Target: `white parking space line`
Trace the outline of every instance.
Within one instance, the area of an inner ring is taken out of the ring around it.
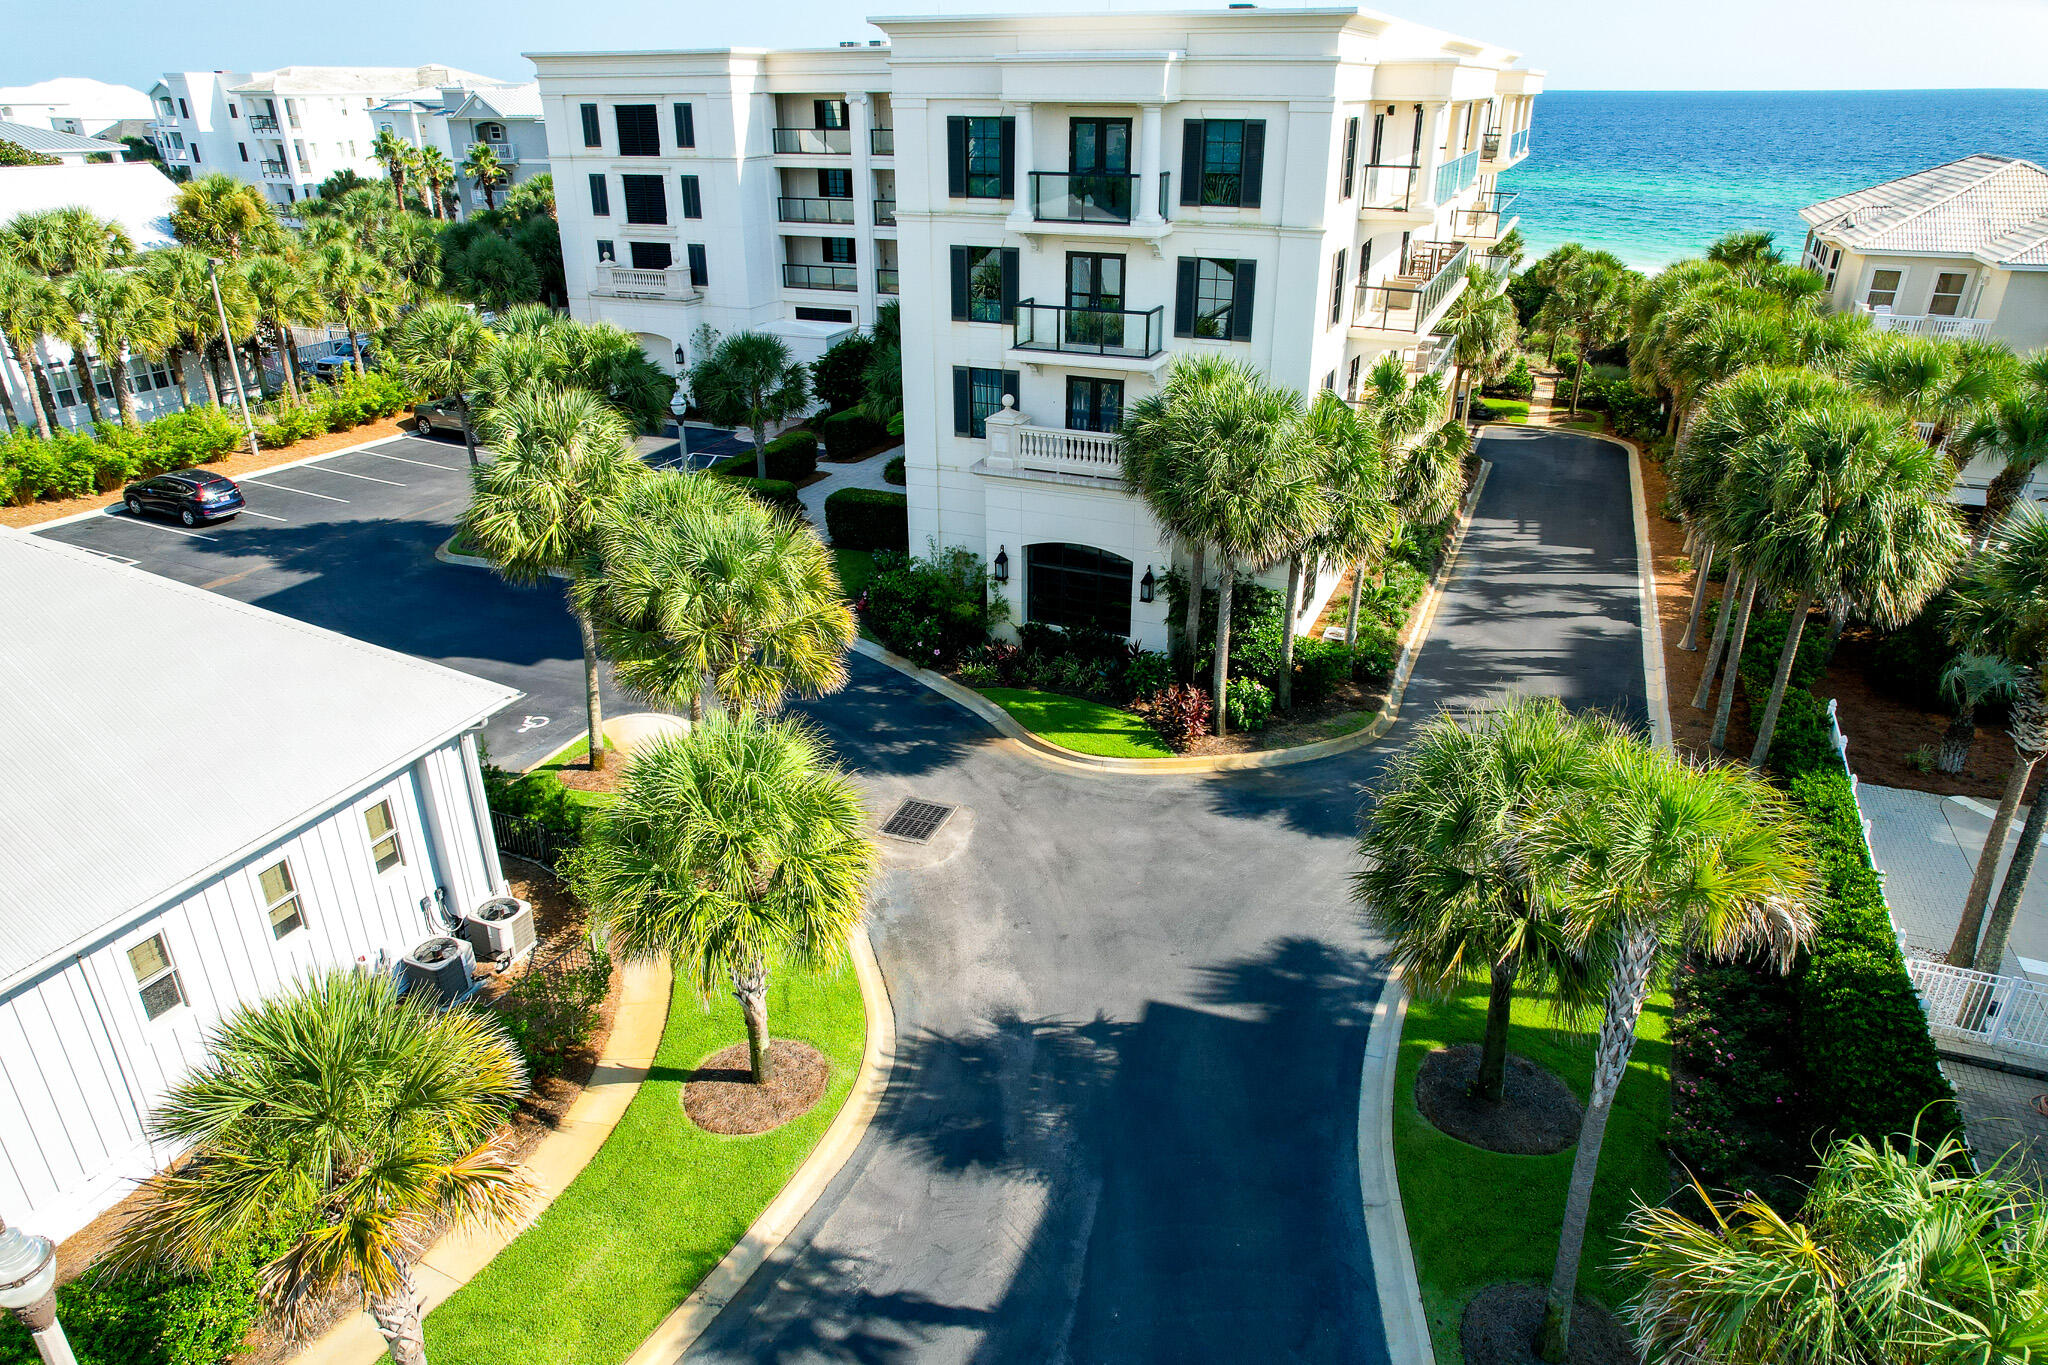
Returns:
[[[135,566],[140,563],[137,559],[119,555],[87,545],[65,542],[72,547],[127,566]]]
[[[349,500],[325,494],[295,488],[291,486],[274,484],[244,476],[239,482],[246,484],[254,484],[258,486],[289,491],[320,499],[346,504]]]
[[[129,523],[188,537],[217,542],[218,537],[166,525],[153,521],[132,516],[122,516],[121,519]],[[109,513],[110,517],[117,514]]]
[[[376,477],[358,474],[321,464],[306,466],[309,472],[322,472],[403,488],[408,485]]]
[[[365,450],[357,453],[369,455],[378,458],[430,468],[449,470],[461,469],[461,465],[442,464],[433,462],[427,462],[384,454],[382,452]]]
[[[242,509],[241,515],[246,515],[287,524],[288,519],[270,514],[255,511],[246,507]]]

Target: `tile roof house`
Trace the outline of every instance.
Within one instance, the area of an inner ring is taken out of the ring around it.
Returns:
[[[2048,344],[2048,171],[2029,161],[2000,155],[1978,154],[1806,207],[1800,215],[1810,228],[1801,263],[1825,276],[1833,308],[1866,312],[1887,329],[1940,337],[1988,337],[2027,351]]]

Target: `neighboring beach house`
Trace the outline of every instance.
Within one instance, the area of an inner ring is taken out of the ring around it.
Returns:
[[[0,121],[0,142],[11,143],[37,155],[54,157],[59,164],[83,166],[93,157],[105,157],[117,162],[127,160],[128,149],[121,143],[23,123]]]
[[[144,1125],[153,1106],[204,1054],[205,1031],[225,1014],[311,972],[357,963],[379,969],[505,888],[483,792],[475,733],[516,691],[20,532],[0,530],[0,701],[0,746],[17,761],[0,798],[0,1122],[0,1215],[60,1238],[89,1222],[175,1153],[149,1143]]]
[[[1810,227],[1801,264],[1824,275],[1835,311],[1863,311],[1888,330],[1942,337],[1986,337],[2027,352],[2048,345],[2048,171],[2029,161],[2000,155],[1978,154],[1807,207],[1800,215]]]
[[[424,87],[378,104],[370,113],[381,131],[387,129],[416,146],[438,146],[460,171],[475,145],[490,147],[504,167],[506,178],[487,196],[480,184],[462,175],[458,207],[462,216],[486,207],[488,197],[501,206],[512,187],[550,171],[550,160],[538,85],[532,82],[521,85],[464,84]]]

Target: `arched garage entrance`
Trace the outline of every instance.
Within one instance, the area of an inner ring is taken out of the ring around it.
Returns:
[[[1112,552],[1078,544],[1047,542],[1025,546],[1025,619],[1030,622],[1073,628],[1095,627],[1125,638],[1131,634],[1133,562]]]

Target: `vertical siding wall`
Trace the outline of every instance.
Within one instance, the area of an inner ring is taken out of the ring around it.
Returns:
[[[470,780],[474,745],[465,735],[449,742],[300,830],[0,997],[0,1215],[61,1238],[116,1202],[171,1154],[145,1140],[145,1115],[205,1055],[205,1032],[225,1014],[309,973],[352,964],[385,966],[440,927],[430,899],[439,886],[457,911],[503,888],[478,785]],[[186,1003],[150,1021],[144,1014],[126,952],[158,932],[165,936]],[[306,925],[280,939],[273,937],[258,877],[281,859],[289,859]],[[363,811],[389,799],[406,861],[380,875],[374,866]]]

